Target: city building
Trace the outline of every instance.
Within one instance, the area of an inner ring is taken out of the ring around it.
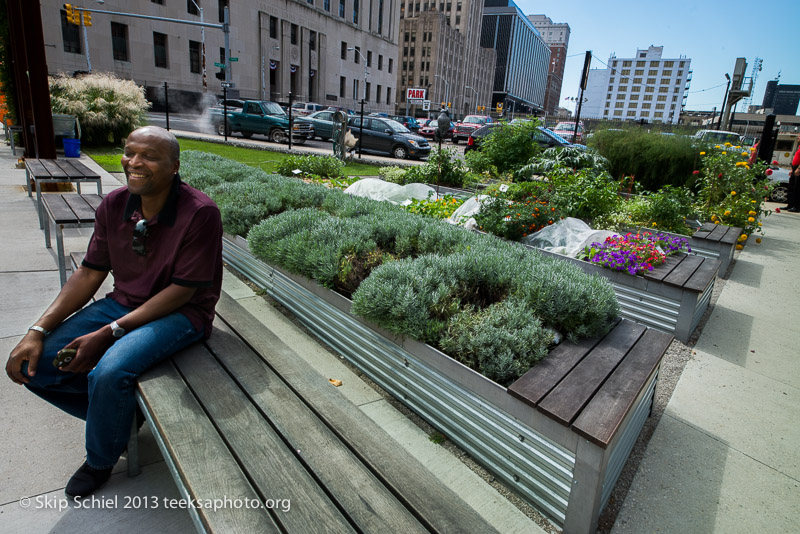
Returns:
[[[477,106],[486,106],[490,103],[495,56],[494,51],[480,47],[479,39],[483,10],[482,0],[400,0],[400,52],[397,87],[398,109],[413,115],[421,112],[421,104],[408,104],[405,99],[407,88],[418,88],[427,90],[427,96],[436,112],[443,102],[450,105],[450,111],[456,117],[475,112]]]
[[[492,106],[502,105],[504,109],[512,113],[543,113],[550,58],[550,49],[538,31],[512,0],[485,0],[483,22],[481,33],[481,46],[494,49],[497,53],[494,77]]]
[[[527,16],[539,32],[550,49],[551,53],[544,104],[545,113],[549,115],[554,114],[559,106],[570,34],[570,26],[565,23],[553,23],[549,17],[541,14]]]
[[[93,12],[91,27],[81,27],[68,23],[64,4],[52,0],[42,0],[41,9],[48,69],[49,73],[110,72],[145,86],[149,100],[158,102],[163,96],[164,82],[169,86],[170,105],[199,106],[204,95],[222,95],[221,82],[227,78],[233,84],[229,96],[288,101],[290,91],[295,101],[309,101],[355,109],[363,97],[369,110],[393,111],[395,106],[399,28],[397,0],[247,0],[230,4],[229,72],[219,67],[226,64],[225,38],[221,28],[204,28],[169,21],[133,18],[128,13],[199,23],[203,6],[203,22],[220,25],[229,0],[172,2],[164,0],[133,0],[122,5],[111,1],[95,5],[99,11],[125,12],[115,15]],[[203,76],[203,61],[208,74]]]
[[[606,69],[590,69],[582,115],[588,118],[597,118],[677,124],[686,102],[686,98],[691,79],[691,60],[683,55],[677,58],[662,58],[663,47],[650,46],[646,49],[637,50],[636,56],[631,58],[617,58],[614,54],[609,58]]]
[[[773,113],[777,115],[796,115],[800,101],[800,85],[795,85],[779,84],[778,80],[772,80],[767,83],[762,106],[766,113]]]

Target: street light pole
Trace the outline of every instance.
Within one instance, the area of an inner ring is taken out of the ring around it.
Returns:
[[[723,120],[723,117],[726,112],[726,106],[731,79],[728,73],[725,73],[725,75],[727,82],[725,94],[722,105],[721,110],[719,121],[717,124],[717,130],[720,131]]]
[[[473,91],[475,95],[475,114],[477,114],[477,110],[478,104],[479,95],[478,91],[473,88],[470,86],[466,86],[465,88]]]
[[[434,75],[435,78],[441,78],[441,79],[445,84],[445,103],[444,108],[449,111],[447,105],[449,101],[449,82],[441,75]]]
[[[361,159],[362,151],[363,130],[364,118],[364,110],[365,98],[361,97],[360,114],[360,118],[361,116],[359,131],[359,147],[358,151],[359,159]],[[367,63],[365,58],[362,53],[356,47],[351,47],[346,50],[352,50],[360,56],[364,65],[364,84],[363,95],[366,95],[367,77],[368,73],[367,68]]]
[[[367,76],[368,74],[367,67],[367,63],[365,58],[361,52],[356,47],[350,47],[346,50],[351,50],[358,54],[362,60],[364,67],[364,84],[363,95],[366,95]]]

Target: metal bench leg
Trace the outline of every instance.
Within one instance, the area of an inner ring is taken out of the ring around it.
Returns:
[[[44,229],[45,221],[44,219],[43,204],[41,189],[41,183],[37,179],[36,183],[37,191],[36,201],[36,205],[39,217],[40,229]]]
[[[26,180],[27,192],[30,199],[32,196],[31,180],[30,176],[30,172],[26,164]]]
[[[63,229],[63,225],[57,224],[56,227],[57,255],[58,265],[61,287],[65,286],[66,280],[66,263],[64,255]]]
[[[78,194],[81,194],[81,183],[82,182],[79,181],[75,182]]]
[[[134,417],[131,425],[131,431],[127,447],[128,477],[134,477],[139,475],[141,471],[138,452],[138,429],[136,417]]]

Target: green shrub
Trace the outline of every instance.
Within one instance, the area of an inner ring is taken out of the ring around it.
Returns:
[[[210,195],[219,207],[222,217],[224,230],[230,234],[245,236],[252,227],[268,216],[282,211],[281,199],[276,196],[269,184],[262,182],[247,181],[245,182],[223,183],[213,188]]]
[[[665,185],[694,187],[693,172],[697,167],[700,148],[696,147],[692,138],[684,136],[671,136],[645,132],[637,128],[621,131],[602,130],[595,133],[589,140],[588,145],[596,150],[610,162],[610,174],[620,180],[628,176],[634,176],[636,181],[646,190],[655,191]]]
[[[608,173],[584,169],[574,173],[563,169],[549,175],[551,187],[549,199],[550,206],[561,216],[579,218],[590,222],[607,214],[616,211],[621,200],[618,194],[618,185]]]
[[[541,322],[525,304],[516,299],[510,298],[482,309],[467,309],[452,317],[440,343],[442,350],[451,355],[457,360],[502,385],[508,386],[517,378],[525,373],[547,354],[548,345],[553,341],[552,332],[542,327]]]
[[[414,199],[405,209],[411,213],[439,219],[447,219],[452,215],[455,210],[463,204],[463,200],[455,198],[451,195],[446,195],[435,200],[430,198],[422,200]]]
[[[385,181],[401,185],[405,185],[407,183],[405,179],[407,169],[396,166],[388,166],[379,168],[379,176]]]
[[[275,171],[284,176],[294,176],[294,171],[298,169],[304,174],[313,175],[329,179],[343,176],[344,163],[336,157],[330,156],[305,156],[291,155],[278,164]]]
[[[120,145],[130,132],[147,123],[147,111],[151,105],[145,98],[144,88],[129,80],[122,80],[109,73],[88,74],[73,78],[62,75],[49,78],[49,84],[52,109],[54,113],[74,115],[78,117],[82,132],[82,142],[88,146],[109,144]]]
[[[541,148],[533,139],[539,124],[537,120],[506,123],[493,129],[483,140],[479,151],[471,151],[466,157],[467,163],[474,172],[481,173],[491,171],[493,167],[498,175],[512,173],[530,162],[533,157],[541,153]]]

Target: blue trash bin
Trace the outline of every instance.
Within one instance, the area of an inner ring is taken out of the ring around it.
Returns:
[[[80,140],[73,138],[64,138],[63,141],[64,152],[66,157],[79,158],[80,156]]]

